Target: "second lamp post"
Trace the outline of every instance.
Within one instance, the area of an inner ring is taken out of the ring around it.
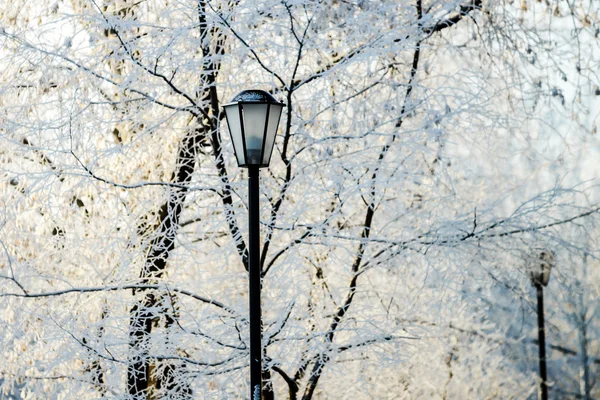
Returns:
[[[548,285],[551,269],[553,268],[555,259],[553,251],[540,251],[536,261],[534,260],[530,276],[533,285],[536,289],[537,301],[538,337],[539,366],[540,380],[540,400],[548,400],[548,386],[546,362],[546,352],[544,318],[543,288]]]
[[[260,218],[259,195],[259,168],[268,167],[275,142],[275,138],[280,118],[284,104],[279,102],[268,93],[261,90],[247,90],[236,95],[230,103],[224,106],[227,122],[229,127],[238,166],[248,168],[248,198],[249,230],[248,249],[250,329],[250,399],[255,400],[260,400],[262,396],[262,333],[261,310],[261,276],[260,253]]]

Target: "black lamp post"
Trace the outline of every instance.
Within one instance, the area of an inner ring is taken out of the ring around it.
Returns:
[[[268,93],[261,90],[247,90],[236,95],[230,103],[224,106],[225,113],[237,160],[239,166],[248,168],[248,182],[249,238],[248,242],[249,256],[249,298],[250,320],[250,399],[255,400],[260,400],[262,396],[262,335],[261,312],[260,220],[259,209],[259,168],[268,167],[274,145],[277,129],[284,104],[279,102]]]
[[[547,380],[545,334],[544,319],[543,288],[548,285],[551,270],[554,265],[554,254],[550,251],[541,251],[538,256],[533,265],[530,277],[533,285],[536,289],[537,295],[538,344],[539,356],[539,364],[541,400],[548,400],[548,387]]]

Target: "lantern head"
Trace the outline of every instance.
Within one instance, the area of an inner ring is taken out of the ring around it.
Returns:
[[[267,92],[260,90],[245,90],[234,97],[231,102],[224,106],[227,121],[237,161],[240,167],[256,166],[261,167],[268,167],[273,149],[278,126],[284,104],[279,102]]]
[[[555,255],[553,251],[545,250],[541,250],[539,253],[537,258],[534,258],[530,276],[533,284],[535,285],[537,284],[547,286],[549,282],[550,273],[555,263]]]

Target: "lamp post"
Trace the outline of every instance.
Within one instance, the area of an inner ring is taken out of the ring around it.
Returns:
[[[259,168],[268,167],[274,145],[277,129],[284,104],[279,102],[268,93],[261,90],[246,90],[235,96],[232,101],[224,106],[227,121],[238,165],[248,169],[248,197],[249,231],[248,249],[249,253],[249,296],[250,326],[250,399],[255,400],[260,400],[262,396],[262,351],[261,292],[259,182]]]
[[[548,400],[548,390],[547,377],[545,343],[544,313],[543,292],[543,288],[548,285],[551,270],[554,265],[554,253],[550,251],[541,251],[535,261],[530,275],[532,284],[536,288],[537,296],[537,310],[538,332],[539,369],[540,377],[540,388],[541,400]]]

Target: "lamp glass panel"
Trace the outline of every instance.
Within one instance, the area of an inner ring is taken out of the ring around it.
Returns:
[[[549,282],[550,272],[551,267],[547,264],[543,265],[543,271],[541,275],[542,281],[541,283],[545,286],[547,286]]]
[[[279,122],[282,111],[283,106],[276,104],[271,104],[270,107],[268,122],[267,135],[265,139],[266,141],[264,148],[264,152],[262,162],[263,165],[267,165],[269,164],[274,144]]]
[[[239,109],[237,104],[232,104],[234,105],[224,106],[225,110],[230,133],[238,163],[240,166],[245,164],[245,159],[244,148],[242,138],[241,126]]]
[[[247,153],[246,158],[247,164],[252,165],[261,165],[261,158],[267,113],[269,103],[259,103],[255,104],[249,103],[242,104],[244,129]]]

